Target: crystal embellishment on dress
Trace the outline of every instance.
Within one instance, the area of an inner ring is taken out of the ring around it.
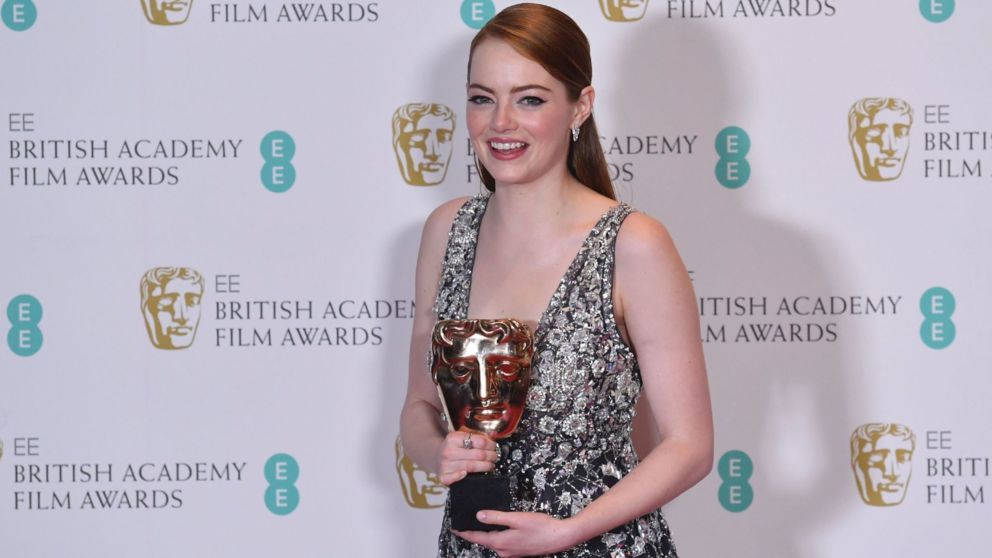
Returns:
[[[614,240],[622,222],[634,209],[623,203],[609,209],[593,227],[557,287],[534,332],[535,345],[531,386],[521,423],[512,436],[500,442],[502,454],[510,457],[496,463],[496,473],[514,475],[519,481],[514,503],[516,510],[542,512],[561,519],[575,515],[631,471],[638,462],[630,437],[635,406],[642,386],[636,356],[622,338],[614,318],[612,278],[615,259]],[[465,319],[467,314],[478,233],[489,199],[489,193],[468,200],[458,212],[450,230],[434,309],[437,319]],[[659,509],[569,550],[549,556],[556,558],[588,558],[610,556],[676,558],[668,526]],[[438,544],[440,558],[496,558],[496,554],[486,548],[471,544],[450,532],[447,506]]]

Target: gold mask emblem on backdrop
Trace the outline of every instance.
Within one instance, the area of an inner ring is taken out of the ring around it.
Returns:
[[[203,276],[194,269],[182,267],[158,267],[150,270],[142,277],[140,286],[141,296],[141,310],[150,340],[155,347],[168,350],[183,349],[192,346],[199,322],[204,284]]]
[[[912,472],[912,457],[915,450],[915,435],[908,427],[893,423],[868,423],[857,428],[851,436],[851,463],[860,496],[865,503],[874,506],[894,506],[903,502]]]
[[[438,185],[444,180],[453,149],[453,138],[456,120],[454,112],[444,104],[411,103],[397,108],[392,119],[392,143],[402,177],[410,185],[421,186]]]
[[[406,502],[409,506],[420,509],[438,508],[444,505],[447,494],[447,487],[442,484],[438,475],[425,471],[413,462],[405,453],[402,446],[401,439],[397,437],[395,443],[396,468]]]
[[[884,98],[871,97],[858,100],[849,110],[849,140],[859,174],[863,179],[873,181],[887,181],[899,178],[904,167],[910,143],[910,131],[913,119],[912,107],[905,101],[897,98]]]
[[[189,16],[193,0],[176,0],[172,1],[160,0],[141,0],[142,6],[146,19],[150,22],[157,25],[176,25],[185,23]]]
[[[626,22],[637,21],[643,18],[647,10],[648,0],[599,0],[600,6],[603,13],[606,18],[611,21]]]

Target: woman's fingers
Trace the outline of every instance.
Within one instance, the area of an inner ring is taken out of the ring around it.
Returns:
[[[449,486],[454,483],[463,479],[467,475],[467,471],[454,471],[447,473],[441,473],[439,476],[441,483],[445,485],[445,486]]]
[[[465,449],[478,449],[495,450],[497,443],[484,434],[470,431],[460,430],[448,434],[447,439],[448,443],[453,443]]]
[[[442,483],[446,485],[450,485],[463,479],[469,473],[478,473],[489,472],[494,469],[494,464],[490,462],[472,460],[467,461],[458,461],[450,462],[445,465],[445,469],[451,468],[448,470],[443,470],[439,476]]]
[[[495,463],[497,460],[497,452],[493,450],[467,450],[463,455],[463,459],[468,460],[483,461],[491,463]]]
[[[442,474],[453,472],[467,472],[471,473],[482,472],[488,472],[493,470],[495,466],[492,462],[473,460],[464,460],[460,461],[453,461],[445,463],[442,467]]]
[[[499,455],[496,443],[484,435],[478,434],[472,434],[465,432],[451,432],[447,437],[442,449],[442,458],[449,460],[475,460],[493,462],[497,461]],[[466,444],[464,440],[470,440],[472,444]]]
[[[467,450],[459,447],[447,446],[442,451],[441,457],[442,462],[447,461],[482,461],[491,463],[495,463],[498,459],[498,452],[494,450],[473,449]]]
[[[465,431],[456,431],[448,434],[440,452],[440,469],[439,478],[443,484],[450,485],[461,480],[469,473],[479,473],[492,471],[499,458],[499,451],[495,442],[483,434]]]

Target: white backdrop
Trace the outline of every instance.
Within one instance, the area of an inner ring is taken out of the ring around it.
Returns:
[[[440,517],[437,501],[423,474],[398,467],[394,444],[404,390],[416,252],[422,220],[441,201],[480,191],[469,170],[463,88],[473,17],[514,2],[475,0],[347,2],[193,1],[160,20],[138,0],[94,3],[5,0],[0,38],[3,71],[0,182],[0,292],[7,343],[0,356],[0,538],[9,556],[433,556]],[[639,21],[609,21],[597,0],[548,1],[575,18],[593,43],[598,122],[622,199],[665,222],[678,243],[698,291],[717,430],[717,458],[727,463],[665,509],[682,556],[985,556],[989,547],[990,370],[989,203],[992,199],[992,115],[988,108],[991,5],[974,0],[643,1]],[[392,146],[391,116],[406,103],[442,104],[454,110],[456,123],[443,183],[421,187],[403,181]],[[862,500],[852,469],[851,434],[864,423],[900,423],[915,433],[915,444],[896,466],[889,492],[905,498],[890,506]],[[870,96],[900,98],[913,109],[911,126],[877,141],[900,177],[882,182],[860,178],[848,139],[848,110]],[[147,271],[162,267],[191,268],[203,279],[155,315],[180,326],[177,351],[154,346],[142,313],[141,280]]]

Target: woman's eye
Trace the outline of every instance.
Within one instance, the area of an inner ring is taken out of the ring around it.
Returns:
[[[479,95],[469,97],[468,101],[473,104],[480,105],[489,103],[492,100],[487,97]]]
[[[521,99],[519,103],[529,106],[538,106],[544,103],[545,101],[538,97],[532,96],[528,96]]]

